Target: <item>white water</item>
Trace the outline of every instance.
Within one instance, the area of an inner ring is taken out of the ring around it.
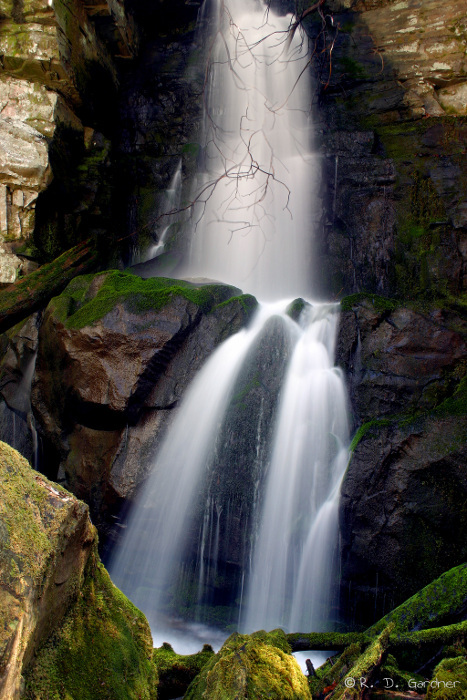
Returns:
[[[328,626],[332,599],[333,559],[337,533],[337,516],[338,488],[347,463],[348,430],[345,389],[340,370],[333,367],[334,343],[337,319],[336,308],[320,305],[311,309],[292,357],[284,385],[274,445],[247,596],[248,602],[242,625],[250,632],[263,627],[270,629],[280,626],[293,630],[314,630]]]
[[[268,318],[283,311],[294,296],[309,297],[313,290],[312,240],[314,235],[315,193],[319,182],[317,160],[311,149],[309,116],[310,96],[307,74],[298,81],[309,57],[298,31],[289,49],[286,45],[291,17],[276,17],[255,0],[234,0],[228,5],[220,4],[212,33],[211,62],[206,91],[204,164],[193,190],[194,207],[191,253],[184,274],[211,278],[234,284],[272,304],[264,305],[249,329],[230,338],[213,354],[189,389],[155,461],[153,471],[130,518],[123,544],[109,566],[114,580],[147,615],[155,633],[166,624],[161,615],[176,585],[183,585],[185,564],[183,556],[196,508],[205,503],[198,568],[198,601],[207,578],[216,578],[221,516],[227,518],[203,489],[216,439],[243,364]],[[238,593],[240,626],[247,630],[280,626],[302,632],[329,626],[335,597],[338,491],[347,461],[348,432],[345,389],[340,371],[333,366],[338,309],[334,304],[313,303],[300,319],[301,327],[287,319],[293,350],[283,386],[277,388],[281,396],[269,466],[257,484],[255,543],[241,577]],[[262,416],[251,416],[254,422],[260,439]]]
[[[160,220],[162,223],[162,227],[158,236],[157,242],[149,247],[144,256],[143,262],[153,259],[159,256],[164,252],[166,239],[172,225],[177,221],[177,217],[175,213],[180,206],[182,175],[182,159],[178,161],[177,167],[168,187],[165,191],[162,204],[160,208]]]
[[[193,218],[199,222],[192,236],[191,255],[187,273],[194,276],[204,276],[234,284],[264,300],[310,294],[310,286],[312,222],[317,181],[317,157],[310,149],[310,126],[309,119],[310,97],[306,76],[296,89],[292,89],[308,60],[307,44],[301,42],[298,32],[290,49],[286,49],[291,16],[278,17],[254,0],[236,0],[229,4],[220,4],[206,98],[204,171],[200,173],[193,191],[200,197]]]
[[[277,310],[277,305],[271,304],[260,308],[256,318],[249,328],[234,335],[216,350],[190,386],[169,432],[160,449],[150,476],[130,517],[123,543],[116,552],[109,566],[112,579],[145,613],[154,630],[160,622],[159,612],[166,602],[167,591],[177,580],[190,518],[201,496],[199,491],[211,454],[217,432],[229,403],[236,379],[248,352],[265,323]]]

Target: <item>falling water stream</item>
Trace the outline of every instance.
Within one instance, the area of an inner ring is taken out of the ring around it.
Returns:
[[[204,597],[208,579],[215,578],[222,536],[229,536],[229,504],[221,505],[210,492],[201,493],[239,380],[255,348],[275,319],[287,341],[288,357],[277,391],[277,407],[273,414],[273,437],[258,466],[257,488],[244,542],[249,542],[236,592],[239,628],[248,631],[279,626],[292,631],[323,629],[331,625],[336,589],[334,584],[338,530],[337,511],[340,485],[347,461],[348,432],[345,387],[340,370],[333,366],[339,305],[313,301],[313,244],[319,164],[312,147],[307,45],[298,31],[290,41],[291,16],[278,17],[256,0],[220,0],[210,24],[211,48],[205,98],[203,158],[192,189],[191,250],[182,276],[208,278],[233,284],[256,296],[263,303],[249,327],[230,338],[215,351],[187,391],[164,442],[154,460],[152,472],[129,519],[124,539],[109,566],[114,580],[147,615],[157,640],[174,588],[185,586],[186,548],[198,510],[203,510],[195,575],[198,602]],[[298,320],[292,321],[286,311],[291,301],[298,296],[307,300]],[[264,421],[261,407],[251,421],[260,437]],[[180,167],[170,188],[179,191]]]

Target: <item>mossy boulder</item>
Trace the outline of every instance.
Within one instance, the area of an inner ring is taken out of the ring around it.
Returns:
[[[259,632],[252,635],[233,634],[227,640],[219,652],[204,667],[201,672],[195,679],[184,696],[186,700],[199,700],[203,698],[211,700],[261,700],[267,698],[273,700],[312,700],[307,681],[291,653],[284,633],[280,629],[271,633]]]
[[[98,523],[105,498],[128,497],[147,473],[152,455],[186,387],[201,365],[220,342],[245,325],[256,307],[256,301],[236,288],[220,284],[197,284],[164,278],[142,279],[132,274],[114,271],[76,277],[62,293],[48,304],[41,326],[32,401],[46,450],[57,474],[59,466],[68,488],[91,505],[93,519]]]
[[[175,697],[181,697],[186,691],[189,685],[207,663],[214,656],[214,652],[212,648],[209,644],[205,644],[200,652],[188,655],[180,655],[175,652],[170,644],[164,643],[161,647],[154,649],[153,656],[153,660],[158,672],[158,700],[169,700]]]
[[[96,532],[89,519],[88,508],[61,487],[33,471],[24,458],[4,443],[0,443],[0,480],[2,491],[0,503],[0,695],[11,700],[21,697],[53,700],[137,699],[154,700],[156,696],[157,673],[152,660],[152,639],[146,619],[113,584],[98,558]]]
[[[59,627],[53,631],[46,643],[40,648],[25,676],[25,691],[23,697],[28,700],[41,700],[46,697],[53,700],[157,700],[157,671],[152,659],[152,639],[148,623],[143,615],[112,583],[106,570],[99,561],[95,546],[84,574],[84,580],[78,597]]]
[[[0,691],[1,697],[19,698],[22,674],[30,662],[40,643],[45,640],[55,625],[59,624],[66,611],[78,595],[92,544],[97,536],[89,520],[87,507],[62,489],[32,470],[24,458],[4,443],[0,443],[0,480],[2,488],[0,507]]]
[[[428,686],[426,696],[427,700],[467,700],[467,660],[459,656],[454,658],[445,658],[437,665],[434,671],[433,676]]]

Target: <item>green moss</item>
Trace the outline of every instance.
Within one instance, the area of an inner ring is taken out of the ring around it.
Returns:
[[[93,700],[156,700],[157,670],[152,661],[152,642],[149,627],[143,615],[112,583],[105,569],[98,561],[97,553],[93,552],[87,565],[84,585],[77,602],[67,615],[59,630],[53,633],[37,655],[35,661],[25,676],[25,697],[29,700]]]
[[[467,700],[467,663],[466,658],[456,657],[443,659],[434,670],[433,677],[428,687],[426,696],[427,700]]]
[[[390,623],[395,623],[394,638],[413,630],[433,627],[444,619],[457,613],[464,608],[467,602],[467,564],[463,564],[446,572],[402,604],[367,630],[367,634],[376,635]]]
[[[395,422],[394,419],[388,418],[382,419],[374,419],[369,421],[365,423],[358,429],[353,438],[350,445],[350,453],[354,452],[355,449],[359,443],[371,430],[375,428],[378,430],[379,428],[391,425]]]
[[[231,304],[239,303],[245,312],[249,314],[257,308],[258,304],[257,299],[253,296],[249,294],[244,294],[237,296],[233,296],[225,301],[222,302],[213,307],[212,311],[223,308]]]
[[[10,567],[10,574],[20,571],[22,577],[27,577],[36,585],[40,585],[49,559],[54,556],[57,539],[65,520],[69,515],[67,509],[59,510],[47,499],[48,492],[37,480],[27,461],[17,451],[0,441],[0,481],[2,485],[2,496],[0,500],[0,547],[7,551],[14,562],[13,571]],[[8,586],[10,582],[6,573],[0,571],[0,582]],[[54,484],[54,489],[60,493],[68,495],[64,489]]]
[[[451,415],[455,415],[459,416],[467,414],[467,376],[464,376],[452,396],[445,399],[435,410],[435,414],[440,416]]]
[[[160,277],[145,280],[134,275],[113,270],[95,275],[87,275],[74,279],[61,295],[51,301],[50,308],[67,327],[77,329],[91,325],[108,314],[119,304],[124,304],[127,309],[140,315],[147,311],[156,311],[164,307],[175,297],[182,297],[194,303],[204,311],[208,311],[223,301],[226,296],[233,296],[239,292],[236,288],[218,284],[198,286],[187,282]]]
[[[309,686],[313,698],[320,696],[325,688],[331,686],[351,667],[353,667],[357,660],[361,656],[362,650],[362,646],[358,643],[351,643],[337,659],[334,658],[332,663],[328,661],[316,671],[316,675],[309,679]]]
[[[211,646],[206,644],[200,652],[190,655],[182,655],[176,654],[170,644],[164,643],[161,647],[154,649],[153,656],[153,660],[157,668],[159,680],[158,689],[158,700],[163,700],[175,697],[182,696],[186,691],[189,685],[210,659],[214,656],[214,652]]]
[[[467,621],[461,621],[463,622],[411,632],[405,635],[399,633],[395,634],[391,638],[391,643],[396,646],[400,647],[409,646],[418,646],[428,644],[443,644],[448,642],[452,642],[457,639],[464,640],[467,632]]]
[[[379,671],[379,678],[390,678],[395,686],[402,688],[410,688],[409,681],[413,680],[422,681],[423,677],[418,675],[413,672],[409,672],[401,669],[397,660],[392,654],[388,654]]]
[[[260,632],[250,636],[234,634],[227,640],[218,654],[209,661],[191,685],[185,696],[185,700],[197,700],[203,698],[214,700],[259,700],[267,698],[273,700],[311,700],[307,682],[294,658],[282,649],[288,645],[284,634],[280,629],[270,633]]]
[[[365,292],[354,294],[344,297],[341,301],[341,307],[343,311],[350,311],[355,306],[365,300],[370,302],[377,311],[392,311],[399,307],[402,303],[400,301]]]
[[[339,683],[333,696],[333,699],[337,700],[345,694],[346,699],[354,698],[357,700],[360,694],[360,689],[356,687],[352,689],[347,689],[345,682],[347,678],[354,679],[364,678],[368,679],[381,662],[389,643],[389,637],[395,624],[389,623],[383,630],[357,659],[350,669],[350,670]]]
[[[339,59],[339,64],[343,70],[344,73],[351,78],[358,80],[363,80],[368,79],[369,75],[363,66],[354,59],[348,56],[344,56]]]
[[[308,302],[301,298],[297,298],[288,306],[286,310],[286,314],[295,321],[299,322],[298,321],[304,309],[310,306]]]
[[[317,633],[319,632],[313,632],[308,634],[297,633],[287,634],[287,640],[291,647],[292,651],[305,650],[309,649],[318,650],[336,650],[343,649],[352,644],[368,644],[371,639],[362,633],[354,632],[347,633],[331,632]]]

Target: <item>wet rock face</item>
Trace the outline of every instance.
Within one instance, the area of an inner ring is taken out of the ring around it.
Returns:
[[[328,2],[333,18],[333,29],[328,26],[329,44],[334,39],[331,68],[325,50],[315,62],[317,74],[317,139],[323,154],[323,196],[324,208],[320,238],[326,273],[320,283],[328,294],[335,295],[364,291],[408,297],[420,294],[435,296],[447,292],[457,294],[465,289],[466,254],[465,125],[461,116],[464,112],[462,97],[465,85],[464,24],[463,9],[454,1],[442,4],[412,0],[403,3],[383,2],[339,2]],[[309,19],[309,30],[313,36],[321,30],[321,22]]]
[[[208,606],[218,606],[224,624],[236,624],[239,616],[237,595],[242,586],[242,576],[246,578],[251,554],[251,535],[257,527],[264,485],[272,450],[273,436],[281,389],[292,349],[291,329],[295,324],[280,317],[273,317],[268,322],[248,354],[235,384],[227,412],[220,427],[204,480],[199,486],[197,507],[187,539],[186,569],[191,572],[200,600],[198,615],[205,616],[205,621],[210,622],[215,618]],[[200,569],[205,571],[204,578],[198,579]],[[180,599],[180,605],[187,606],[187,601]]]
[[[465,443],[467,417],[424,417],[404,424],[372,427],[357,446],[342,488],[341,510],[343,597],[343,608],[347,619],[371,624],[377,617],[414,592],[417,587],[426,585],[443,571],[465,560],[467,549],[463,534],[467,525],[466,499],[467,493],[467,449]]]
[[[446,397],[454,392],[463,373],[463,362],[467,351],[465,339],[465,320],[453,310],[430,308],[415,310],[401,306],[391,309],[376,309],[369,294],[368,299],[355,304],[353,310],[342,313],[338,340],[337,361],[345,368],[355,421],[357,425],[379,417],[432,409]]]
[[[38,342],[38,328],[40,321],[40,315],[36,313],[31,316],[24,322],[0,336],[0,346],[2,350],[2,357],[0,361],[0,439],[6,442],[21,453],[30,463],[34,464],[37,445],[34,423],[30,400],[31,384],[34,371]]]
[[[465,396],[466,320],[457,307],[435,308],[429,305],[407,308],[389,300],[367,295],[366,299],[354,300],[351,310],[343,311],[338,341],[338,361],[346,368],[355,424],[354,449],[342,487],[340,511],[342,547],[342,611],[349,623],[371,624],[373,616],[385,612],[444,570],[463,561],[466,555],[464,542],[459,535],[466,526],[465,502],[467,479]]]
[[[41,329],[32,400],[36,416],[50,454],[54,454],[59,475],[72,490],[90,503],[93,516],[100,523],[102,504],[109,498],[130,497],[151,466],[151,458],[184,390],[198,369],[219,342],[238,330],[246,323],[255,305],[251,297],[234,298],[230,303],[223,303],[240,291],[222,284],[197,288],[186,283],[140,279],[131,275],[114,272],[75,279],[60,297],[53,299],[46,311]]]

